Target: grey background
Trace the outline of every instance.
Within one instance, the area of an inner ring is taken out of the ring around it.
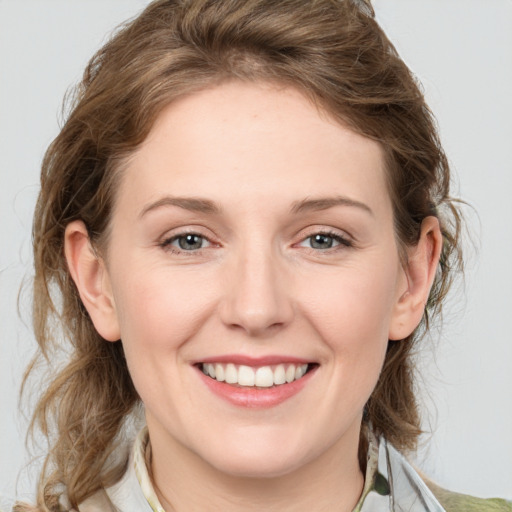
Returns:
[[[512,0],[375,0],[378,18],[403,57],[424,84],[427,98],[438,119],[444,144],[455,172],[455,192],[473,205],[478,215],[468,209],[468,226],[477,247],[469,245],[466,281],[453,293],[443,328],[424,341],[421,363],[423,378],[417,389],[425,398],[425,428],[432,430],[417,456],[417,464],[441,484],[455,490],[485,496],[512,497],[512,337],[509,324],[512,313],[512,101]],[[17,394],[23,369],[35,347],[30,327],[30,297],[26,290],[20,294],[18,315],[17,301],[21,283],[31,284],[30,236],[31,216],[38,189],[38,172],[44,150],[58,131],[59,108],[66,89],[78,80],[88,59],[116,25],[139,11],[148,1],[139,0],[0,0],[0,433],[0,494],[31,496],[37,464],[30,469],[24,445],[25,419],[18,411]]]

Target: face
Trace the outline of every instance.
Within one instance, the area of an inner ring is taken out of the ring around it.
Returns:
[[[180,446],[180,451],[231,475],[259,476],[283,475],[318,460],[326,453],[356,453],[362,410],[378,379],[389,338],[398,321],[397,306],[407,289],[407,278],[401,266],[394,234],[392,207],[386,186],[383,156],[380,146],[326,117],[296,90],[262,84],[227,83],[181,99],[162,112],[146,142],[134,153],[123,173],[112,220],[112,233],[106,255],[106,268],[113,305],[112,323],[118,326],[131,376],[144,404],[153,447]]]

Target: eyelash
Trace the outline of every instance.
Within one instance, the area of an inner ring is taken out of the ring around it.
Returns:
[[[353,247],[353,242],[346,237],[337,232],[331,231],[319,231],[313,233],[302,239],[299,245],[302,244],[308,240],[312,240],[314,237],[319,236],[328,237],[339,244],[333,247],[329,247],[325,249],[318,249],[311,247],[305,247],[308,249],[317,253],[328,253],[336,251],[345,248],[349,248]]]
[[[163,240],[159,245],[164,249],[173,253],[180,254],[196,254],[200,252],[200,251],[213,245],[211,241],[206,237],[196,232],[185,232],[177,234]],[[175,242],[188,236],[194,236],[199,238],[208,243],[209,245],[205,247],[201,247],[197,249],[188,250],[176,247],[172,245]]]
[[[159,245],[163,249],[176,254],[199,254],[201,251],[214,245],[207,237],[199,233],[191,231],[177,234],[163,240]],[[303,247],[317,254],[320,253],[331,253],[344,248],[349,248],[353,247],[353,242],[344,236],[334,231],[316,231],[305,237],[299,242],[299,246],[309,240],[311,241],[314,237],[319,236],[330,238],[335,242],[337,242],[337,245],[323,249],[311,247]],[[207,242],[208,246],[189,250],[173,246],[172,244],[188,236],[194,236],[200,238],[203,242]]]

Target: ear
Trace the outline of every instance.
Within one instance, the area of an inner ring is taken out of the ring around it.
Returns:
[[[111,287],[110,280],[104,261],[97,253],[92,246],[87,229],[82,221],[74,221],[66,226],[64,246],[66,260],[72,278],[78,290],[81,299],[90,316],[97,331],[103,338],[109,341],[116,341],[120,339],[120,332],[116,309]]]
[[[421,321],[438,266],[443,241],[438,219],[432,215],[423,220],[418,244],[407,248],[407,260],[404,266],[405,285],[399,293],[399,297],[396,302],[394,312],[390,326],[389,340],[402,340],[411,334]]]

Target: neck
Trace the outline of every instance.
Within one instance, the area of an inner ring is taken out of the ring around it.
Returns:
[[[151,437],[153,448],[153,454],[150,465],[156,492],[166,512],[201,512],[205,510],[222,510],[226,512],[245,512],[265,510],[271,512],[324,511],[351,512],[356,505],[363,489],[364,478],[359,466],[357,449],[358,445],[358,437],[349,444],[345,438],[340,440],[328,450],[304,465],[283,475],[268,477],[246,477],[227,474],[210,465],[176,441],[160,443],[158,434]]]

